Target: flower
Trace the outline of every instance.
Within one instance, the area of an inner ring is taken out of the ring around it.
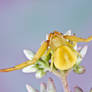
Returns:
[[[62,80],[63,88],[64,88],[64,92],[70,92],[69,85],[68,87],[67,77],[70,71],[72,70],[77,74],[81,74],[85,73],[86,70],[85,67],[80,65],[80,64],[83,60],[83,59],[85,56],[87,52],[88,47],[87,45],[83,47],[78,46],[77,41],[67,39],[61,40],[58,36],[59,36],[59,32],[56,32],[57,38],[58,39],[53,39],[53,41],[51,40],[52,42],[51,43],[53,44],[49,45],[47,52],[48,52],[51,47],[51,49],[50,54],[44,55],[34,64],[24,68],[22,71],[25,73],[28,73],[35,72],[35,77],[38,78],[42,78],[47,72],[51,72],[55,74],[57,76]],[[56,91],[53,80],[50,78],[49,77],[47,85],[44,83],[43,82],[40,86],[40,92],[51,92],[56,92]],[[35,53],[29,50],[24,50],[24,53],[26,57],[30,60],[32,60],[32,57],[33,59]],[[73,37],[77,37],[73,35],[77,35],[76,34],[71,32],[71,30],[70,30],[66,32],[63,37],[68,37],[68,36],[72,38]],[[26,85],[28,92],[39,92],[35,89],[28,85]],[[75,87],[74,90],[74,92],[83,92],[83,90],[79,87]],[[46,40],[48,40],[48,34],[46,34]],[[54,62],[53,66],[53,70],[52,67],[52,62]],[[76,40],[77,40],[82,38],[76,38]],[[54,54],[52,49],[53,49],[55,50]],[[54,35],[52,32],[52,36]],[[92,91],[92,90],[91,88],[90,92]],[[56,48],[53,47],[56,46]],[[61,44],[64,43],[63,45]],[[64,54],[61,53],[63,52]],[[60,36],[62,36],[61,34]],[[61,46],[63,47],[60,47]],[[64,62],[61,62],[62,61]]]
[[[76,63],[73,67],[73,71],[78,74],[82,74],[85,73],[86,70],[84,66],[80,66],[81,61],[82,61],[86,54],[88,49],[88,46],[86,45],[83,47],[78,47],[77,43],[74,48],[79,54],[77,57],[77,59]],[[73,35],[70,29],[69,31],[68,31],[63,35]],[[75,34],[75,33],[74,32],[74,34]]]
[[[30,73],[35,72],[35,74],[36,72],[35,77],[39,79],[40,78],[41,78],[45,75],[48,70],[49,72],[49,62],[48,62],[50,58],[49,56],[47,57],[43,56],[42,58],[37,61],[38,62],[34,64],[26,67],[22,69],[22,72],[26,73]],[[26,49],[24,51],[25,56],[30,60],[32,60],[32,58],[33,58],[35,53],[33,51]]]
[[[42,78],[47,72],[51,71],[50,64],[51,62],[48,61],[51,59],[50,55],[46,56],[42,56],[41,59],[40,59],[34,64],[26,67],[21,70],[25,73],[30,73],[35,72],[36,73],[35,76],[37,78]],[[88,46],[80,47],[79,48],[77,44],[76,44],[73,49],[77,52],[79,53],[77,57],[77,60],[74,66],[73,67],[73,71],[78,74],[81,74],[85,72],[85,67],[84,66],[80,66],[80,64],[87,52]],[[33,58],[35,53],[33,51],[26,49],[24,51],[25,56],[30,60],[32,60],[32,58]],[[64,35],[75,35],[70,31],[72,30],[68,30]],[[46,40],[48,40],[48,34],[46,34]],[[55,67],[54,65],[54,69],[57,69]],[[69,40],[66,41],[71,42]]]
[[[73,68],[74,72],[78,74],[82,74],[85,73],[86,70],[84,66],[80,66],[80,64],[85,56],[87,52],[88,46],[84,46],[82,49],[82,46],[80,50],[77,48],[78,53],[80,54],[77,58],[76,64],[75,64]]]
[[[56,92],[56,88],[54,82],[52,78],[50,78],[49,77],[48,82],[47,84],[43,83],[40,84],[40,91],[39,91],[36,89],[35,89],[29,85],[27,83],[26,87],[28,92]]]

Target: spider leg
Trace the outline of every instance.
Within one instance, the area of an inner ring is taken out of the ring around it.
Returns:
[[[16,70],[19,70],[29,65],[31,61],[29,61],[31,60],[24,62],[21,64],[14,66],[10,68],[0,69],[0,72],[8,72]]]
[[[51,66],[50,64],[51,72],[53,70],[54,58],[53,54],[51,57]]]
[[[72,44],[66,41],[65,40],[65,44],[66,44],[71,47],[74,47],[76,45],[76,41],[75,43],[74,40]]]
[[[44,54],[48,47],[48,41],[47,41],[43,42],[43,43],[36,53],[32,60],[27,60],[29,61],[23,62],[23,63],[10,68],[2,69],[0,69],[0,72],[8,72],[16,70],[19,70],[25,67],[33,64],[36,63],[37,60],[41,58],[40,57]]]
[[[92,36],[91,36],[87,38],[82,38],[75,36],[71,36],[65,35],[67,36],[62,36],[66,39],[68,39],[72,41],[79,42],[90,42],[92,40]]]

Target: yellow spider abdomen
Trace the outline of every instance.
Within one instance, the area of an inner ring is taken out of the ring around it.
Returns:
[[[60,46],[59,49],[58,47],[54,53],[54,63],[56,68],[62,70],[67,70],[73,67],[74,64],[76,63],[77,57],[76,53],[69,47],[67,46]]]

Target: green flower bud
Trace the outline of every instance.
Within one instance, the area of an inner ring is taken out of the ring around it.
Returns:
[[[48,56],[42,56],[41,59],[47,63],[51,58],[51,57],[50,53]]]
[[[79,65],[81,63],[82,59],[79,55],[76,62],[76,65]]]
[[[46,64],[43,60],[39,60],[36,62],[40,65],[38,66],[43,66],[43,68]]]
[[[84,66],[75,66],[73,70],[74,72],[78,74],[82,74],[85,73],[86,70]]]
[[[40,71],[37,71],[35,75],[37,79],[38,78],[39,79],[43,77],[43,76],[47,73],[42,70],[38,70]]]
[[[45,72],[46,71],[49,69],[49,65],[44,61],[42,60],[38,60],[37,63],[39,64],[39,68],[43,68]]]

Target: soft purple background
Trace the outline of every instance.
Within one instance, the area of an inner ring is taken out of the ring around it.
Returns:
[[[60,31],[61,32],[65,32],[69,29],[70,29],[78,34],[78,36],[87,37],[92,34],[92,0],[0,0],[0,68],[4,68],[16,65],[21,63],[27,60],[23,53],[23,49],[31,49],[35,51],[37,51],[37,50],[40,46],[41,41],[45,39],[45,34],[51,32],[56,29]],[[34,76],[34,74],[25,74],[20,70],[16,71],[7,73],[0,73],[0,92],[27,92],[25,86],[27,83],[31,85],[35,88],[39,89],[39,85],[42,81],[46,82],[48,78],[48,77],[52,77],[54,80],[57,88],[57,92],[63,92],[63,89],[60,81],[57,77],[52,74],[48,73],[46,76],[39,80],[37,80]],[[78,85],[83,88],[86,92],[92,87],[92,42],[89,43],[86,43],[90,46],[89,47],[87,54],[82,63],[87,69],[86,73],[82,75],[77,75],[72,72],[69,77],[69,85],[72,90],[74,85]],[[82,44],[80,45],[84,45],[86,44]]]

